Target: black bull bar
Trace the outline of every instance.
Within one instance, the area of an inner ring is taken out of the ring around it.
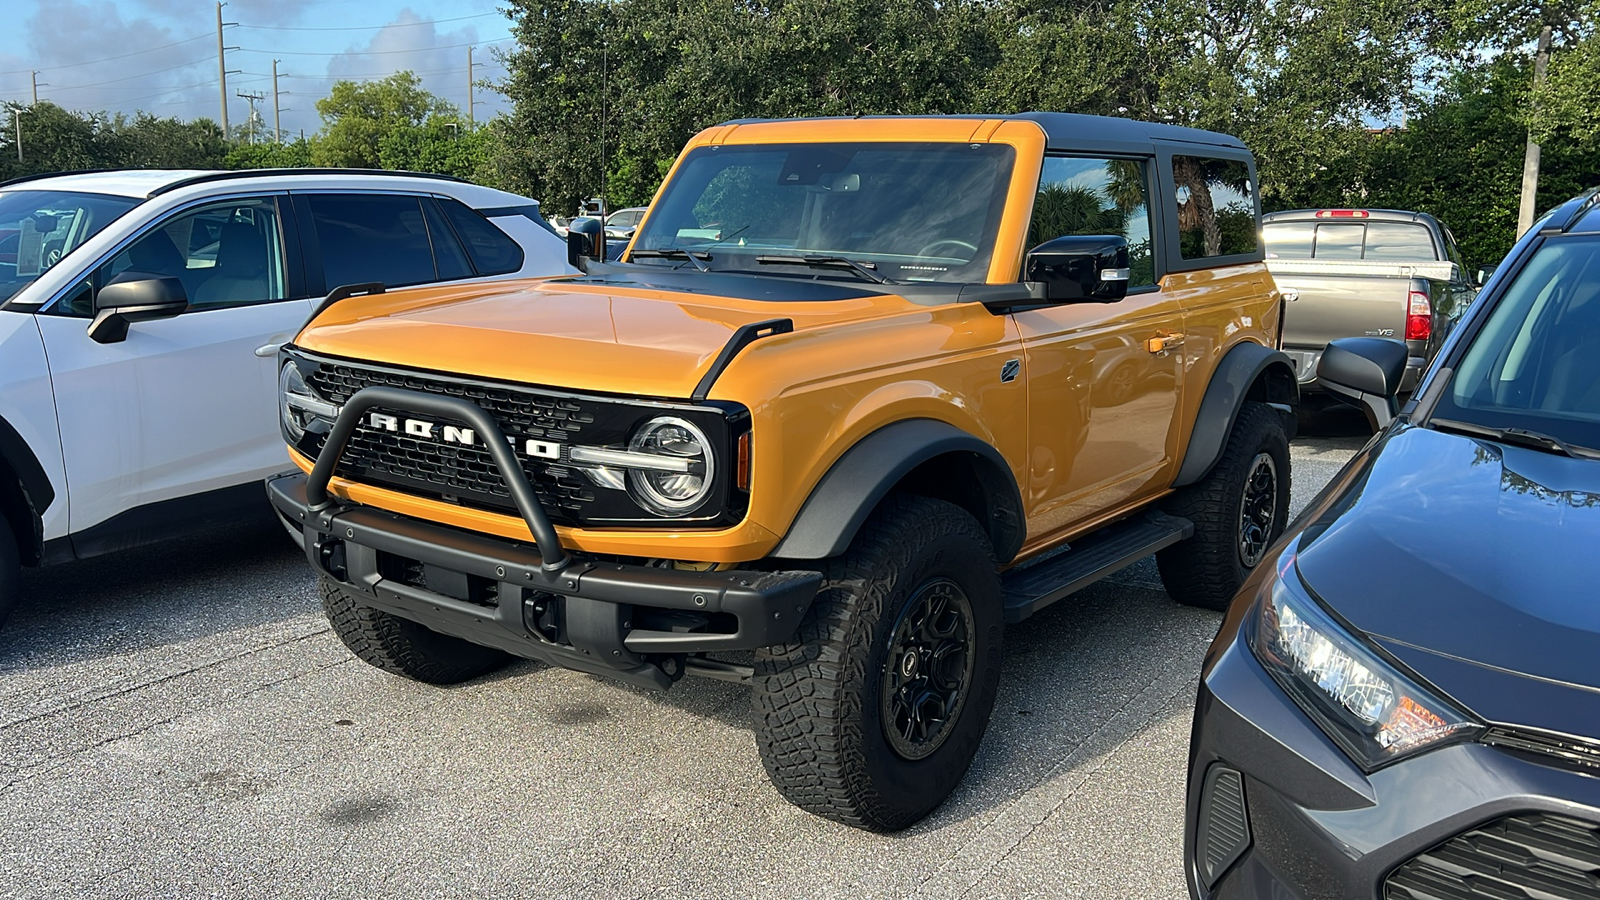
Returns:
[[[362,603],[457,637],[555,665],[610,676],[647,687],[666,688],[684,668],[669,661],[682,655],[768,646],[791,639],[822,582],[818,571],[696,571],[608,562],[566,552],[498,423],[481,408],[463,399],[383,386],[361,389],[343,406],[310,473],[277,476],[267,481],[268,498],[291,525],[301,530],[308,559],[316,570],[357,595]],[[338,499],[327,487],[364,414],[375,408],[423,414],[462,422],[478,431],[533,538],[533,545],[435,524]],[[492,606],[386,576],[380,553],[420,563],[457,577],[468,576],[495,586]],[[634,624],[662,611],[721,616],[722,630],[648,629]],[[557,597],[561,605],[559,641],[535,623]]]

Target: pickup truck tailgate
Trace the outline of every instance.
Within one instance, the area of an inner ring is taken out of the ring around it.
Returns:
[[[1312,381],[1320,352],[1329,341],[1345,337],[1368,336],[1404,340],[1410,291],[1414,277],[1449,277],[1449,262],[1437,266],[1351,261],[1270,260],[1266,264],[1286,299],[1283,335],[1284,349],[1295,363],[1300,381]]]

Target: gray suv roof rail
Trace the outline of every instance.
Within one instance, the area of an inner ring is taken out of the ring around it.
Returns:
[[[421,178],[459,183],[468,183],[461,179],[450,175],[394,170],[383,170],[348,168],[308,168],[276,168],[233,170],[208,173],[177,180],[154,189],[147,194],[147,199],[187,186],[216,181],[263,176],[314,175],[370,176],[387,176]]]
[[[1587,190],[1553,210],[1550,222],[1540,230],[1542,234],[1558,234],[1571,232],[1600,202],[1600,186]]]

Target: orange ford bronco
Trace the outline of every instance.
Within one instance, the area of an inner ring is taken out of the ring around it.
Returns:
[[[1261,257],[1252,156],[1234,138],[1130,120],[1049,114],[729,122],[696,135],[673,168],[620,261],[607,261],[598,223],[570,237],[577,277],[383,292],[376,284],[338,291],[282,353],[282,427],[298,472],[269,481],[268,492],[320,575],[327,616],[352,653],[383,670],[435,684],[471,679],[516,655],[663,690],[688,673],[750,683],[760,757],[782,795],[805,809],[861,828],[901,829],[936,808],[968,770],[995,701],[1005,627],[1151,552],[1178,601],[1221,609],[1285,525],[1296,380],[1278,342],[1282,309]]]

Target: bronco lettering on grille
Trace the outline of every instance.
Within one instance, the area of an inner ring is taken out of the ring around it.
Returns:
[[[375,412],[369,414],[367,425],[372,428],[394,433],[403,433],[407,436],[440,440],[444,442],[474,447],[479,443],[474,429],[439,424],[424,420],[404,419],[394,416]],[[560,444],[527,438],[522,448],[524,453],[531,457],[545,459],[560,459]],[[518,441],[514,438],[507,438],[514,447]],[[435,428],[440,432],[436,438]]]

